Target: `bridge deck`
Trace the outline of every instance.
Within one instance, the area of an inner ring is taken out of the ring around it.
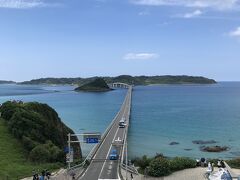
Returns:
[[[128,90],[128,91],[122,106],[112,125],[112,126],[109,131],[98,150],[97,151],[90,164],[85,172],[81,178],[80,176],[80,180],[88,180],[109,179],[120,179],[118,174],[118,170],[121,156],[123,147],[123,140],[125,136],[126,130],[128,128],[130,111],[132,87],[131,86]],[[119,155],[119,160],[109,160],[109,155],[112,150],[112,149],[116,149]],[[126,118],[126,122],[127,126],[124,128],[119,128],[119,122],[122,118]]]

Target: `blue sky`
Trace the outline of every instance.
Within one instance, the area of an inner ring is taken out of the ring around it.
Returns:
[[[1,66],[0,79],[20,81],[43,77],[67,77],[112,76],[123,74],[138,75],[163,75],[167,74],[176,75],[200,75],[220,80],[240,80],[240,0],[0,0],[0,60]]]

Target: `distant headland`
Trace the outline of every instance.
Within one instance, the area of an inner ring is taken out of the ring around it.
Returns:
[[[17,82],[11,81],[0,80],[0,84],[15,84]]]
[[[120,82],[135,85],[143,85],[162,84],[213,84],[217,83],[215,80],[200,76],[189,76],[185,75],[175,76],[170,75],[158,76],[137,76],[123,75],[119,75],[121,76],[111,77],[100,77],[101,78],[105,80],[107,84],[116,82]],[[75,85],[82,86],[84,85],[92,82],[99,77],[93,77],[85,78],[77,77],[79,78],[48,78],[34,79],[29,81],[25,81],[18,84],[24,84],[35,85],[39,84],[60,85]]]

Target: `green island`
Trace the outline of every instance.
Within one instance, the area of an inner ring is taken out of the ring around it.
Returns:
[[[75,89],[75,91],[81,91],[96,92],[101,92],[113,90],[110,88],[109,87],[103,78],[98,78],[94,80],[93,81],[83,85]]]
[[[162,76],[137,76],[123,75],[119,75],[121,76],[111,77],[100,77],[102,78],[108,83],[120,82],[135,85],[142,85],[163,84],[215,84],[216,82],[215,80],[200,76],[185,76],[187,75],[175,76],[168,75]],[[44,78],[21,82],[20,84],[51,84],[49,85],[54,84],[54,85],[59,84],[66,84],[82,86],[83,85],[91,82],[99,77],[82,78],[78,77],[80,78]]]
[[[55,110],[50,107],[46,104],[37,103],[37,102],[24,103],[20,101],[7,101],[0,106],[0,111],[1,115],[0,122],[0,177],[12,179],[18,179],[32,175],[32,171],[45,169],[54,170],[64,166],[65,164],[65,158],[64,149],[67,145],[67,133],[72,133],[74,132],[62,122]],[[73,146],[75,158],[81,159],[81,151],[80,144],[76,144]]]

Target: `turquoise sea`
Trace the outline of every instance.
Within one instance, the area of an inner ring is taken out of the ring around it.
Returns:
[[[197,158],[201,157],[214,158],[232,158],[240,155],[240,82],[222,82],[212,85],[168,85],[138,86],[134,87],[132,107],[131,121],[128,140],[129,154],[132,158],[136,156],[147,155],[152,156],[156,153],[162,153],[167,156],[171,157],[178,156],[184,156]],[[47,86],[43,85],[39,86],[25,85],[0,85],[0,103],[10,100],[36,101],[49,104],[56,110],[63,121],[77,133],[90,132],[103,132],[118,111],[126,94],[126,90],[122,89],[109,92],[99,93],[78,93],[73,91],[74,86]],[[213,153],[201,152],[198,145],[191,143],[195,140],[214,140],[218,142],[214,145],[230,146],[231,150],[221,153]],[[83,144],[84,154],[89,150],[89,146]],[[168,145],[172,142],[180,143],[176,145]]]

